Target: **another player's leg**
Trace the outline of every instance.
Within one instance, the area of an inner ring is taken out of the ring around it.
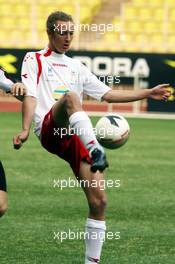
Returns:
[[[4,169],[2,164],[0,160],[0,217],[3,216],[4,212],[5,213],[7,209],[7,200],[6,185],[6,181]]]
[[[61,99],[53,106],[52,111],[54,120],[58,127],[67,127],[67,129],[70,123],[70,127],[74,129],[75,133],[78,135],[85,146],[88,151],[89,149],[91,159],[92,161],[91,169],[94,173],[98,170],[103,171],[108,165],[105,154],[103,149],[98,142],[95,136],[91,122],[89,118],[85,112],[83,110],[78,96],[73,92],[67,92],[69,93],[65,94],[63,98]]]
[[[105,214],[106,200],[106,195],[104,189],[104,181],[103,174],[99,172],[93,173],[90,168],[90,164],[81,161],[79,175],[78,177],[82,187],[86,195],[88,201],[89,207],[89,214],[86,223],[86,241],[85,239],[86,247],[85,260],[85,264],[99,263],[101,254],[102,246],[105,239],[105,229],[106,231],[105,217],[104,212]]]

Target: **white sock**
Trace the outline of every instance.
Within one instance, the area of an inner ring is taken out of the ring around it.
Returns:
[[[86,224],[86,241],[85,239],[86,247],[85,260],[85,264],[99,263],[101,254],[102,246],[105,239],[105,232],[106,228],[105,221],[101,221],[88,218]]]
[[[74,129],[75,133],[79,136],[81,140],[87,149],[90,151],[96,147],[102,150],[103,152],[103,149],[99,143],[98,142],[94,133],[94,131],[90,120],[87,114],[83,111],[79,111],[74,113],[69,117],[69,119],[70,127]]]

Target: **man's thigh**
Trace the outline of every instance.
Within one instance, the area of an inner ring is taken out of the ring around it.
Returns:
[[[82,105],[80,101],[80,99],[76,93],[72,91],[70,91],[65,94],[64,94],[60,100],[56,102],[52,108],[52,112],[54,119],[55,123],[60,127],[68,127],[69,121],[69,116],[78,111],[82,111]]]
[[[68,128],[69,121],[67,111],[66,113],[65,102],[65,96],[63,96],[60,100],[55,103],[52,108],[52,113],[54,121],[57,126],[57,127],[64,128]]]
[[[91,163],[91,161],[89,155],[89,151],[87,150],[82,142],[79,137],[75,134],[71,135],[67,135],[67,131],[64,131],[67,129],[58,128],[58,127],[53,118],[53,115],[51,110],[49,111],[45,117],[43,121],[40,138],[42,146],[47,150],[52,153],[55,154],[69,163],[73,171],[76,176],[79,174],[80,166],[82,160],[86,161],[87,163]]]

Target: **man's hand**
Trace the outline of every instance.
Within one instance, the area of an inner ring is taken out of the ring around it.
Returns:
[[[19,149],[22,145],[22,143],[26,141],[28,139],[31,125],[35,110],[36,104],[36,98],[29,96],[25,96],[22,105],[22,131],[13,137],[13,144],[15,149]]]
[[[15,96],[24,96],[26,93],[26,89],[23,83],[18,82],[14,84],[13,83],[11,90],[12,95]]]
[[[172,94],[172,93],[169,89],[169,84],[160,84],[162,85],[158,85],[151,89],[150,88],[150,93],[148,97],[156,100],[162,100],[166,101],[168,100],[168,96],[169,98]]]
[[[13,137],[13,145],[15,149],[20,149],[22,147],[22,143],[23,143],[28,139],[29,135],[29,130],[24,130],[22,131]]]

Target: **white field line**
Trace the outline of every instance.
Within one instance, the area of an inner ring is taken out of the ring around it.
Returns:
[[[160,119],[175,120],[175,113],[156,113],[152,112],[146,113],[137,113],[137,114],[129,112],[109,112],[111,113],[107,112],[88,112],[86,113],[90,116],[102,116],[112,114],[116,115],[114,114],[118,113],[116,114],[121,114],[123,116],[127,118],[137,118],[154,119]]]

